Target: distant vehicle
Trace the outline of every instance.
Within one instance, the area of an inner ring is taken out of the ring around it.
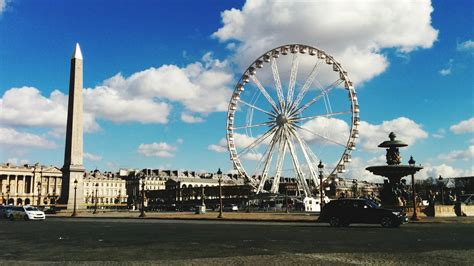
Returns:
[[[8,218],[8,214],[11,210],[13,207],[13,205],[1,205],[0,208],[0,218]]]
[[[461,195],[460,197],[460,201],[465,204],[468,205],[474,205],[474,194],[464,194],[466,195]]]
[[[223,211],[230,212],[237,212],[239,210],[237,205],[233,204],[229,205],[225,205],[223,209]]]
[[[344,198],[344,199],[333,200],[324,206],[321,214],[317,222],[326,222],[330,224],[330,226],[336,227],[341,226],[348,226],[352,223],[373,224],[380,224],[384,227],[397,227],[404,223],[408,222],[408,219],[405,214],[395,210],[381,208],[375,203],[369,200],[365,199]]]
[[[45,212],[41,211],[35,207],[31,206],[14,206],[8,214],[8,217],[10,220],[21,219],[28,221],[29,220],[45,220]]]

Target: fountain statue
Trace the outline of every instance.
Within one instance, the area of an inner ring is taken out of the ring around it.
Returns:
[[[404,180],[401,180],[402,177],[413,175],[424,167],[411,165],[404,165],[400,163],[402,159],[399,151],[399,147],[406,147],[408,145],[396,139],[395,133],[391,132],[389,135],[390,140],[385,141],[378,145],[377,147],[386,148],[386,161],[387,165],[375,166],[368,167],[365,169],[376,175],[382,176],[387,178],[384,182],[384,184],[380,194],[381,201],[383,206],[393,208],[405,207],[405,202],[408,198],[408,188]]]

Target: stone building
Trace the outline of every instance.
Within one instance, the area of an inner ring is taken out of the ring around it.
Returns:
[[[1,192],[0,204],[31,205],[44,205],[55,204],[60,197],[62,182],[62,173],[59,168],[52,166],[38,165],[40,164],[30,165],[26,164],[22,166],[15,166],[9,163],[4,164],[0,164],[0,194]]]
[[[117,175],[110,172],[102,173],[97,169],[86,174],[83,179],[84,187],[84,202],[87,208],[91,208],[95,206],[97,201],[97,206],[101,208],[120,207],[126,207],[127,200],[126,181]]]

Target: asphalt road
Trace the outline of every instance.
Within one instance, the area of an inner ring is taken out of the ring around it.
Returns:
[[[58,264],[96,263],[101,264],[105,261],[112,263],[123,262],[127,264],[153,264],[157,263],[170,264],[245,264],[249,265],[274,263],[285,264],[304,263],[327,264],[383,264],[387,263],[404,264],[474,264],[474,224],[409,224],[396,228],[385,229],[379,226],[364,226],[356,225],[346,228],[331,228],[326,225],[306,223],[200,221],[145,220],[135,219],[87,219],[55,218],[40,222],[10,221],[0,220],[0,263],[7,264],[41,263],[50,264],[54,261]]]

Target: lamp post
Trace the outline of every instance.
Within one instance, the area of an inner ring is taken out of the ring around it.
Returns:
[[[145,178],[141,179],[143,180],[141,186],[141,206],[140,213],[139,217],[142,218],[146,217],[145,210],[144,211],[145,205],[144,207],[145,199]]]
[[[323,203],[324,205],[323,200],[323,172],[324,164],[323,166],[322,161],[320,161],[318,165],[319,174],[320,184],[320,206],[322,211]]]
[[[355,179],[354,178],[352,182],[353,184],[353,191],[354,189],[353,194],[354,198],[358,197],[358,181]]]
[[[71,217],[77,216],[76,208],[76,204],[77,190],[77,186],[78,182],[76,178],[74,181],[74,201],[73,212],[71,216],[73,216]]]
[[[38,195],[37,204],[38,208],[40,206],[41,194],[41,183],[39,180],[37,183]]]
[[[223,218],[223,208],[222,191],[222,172],[220,168],[219,168],[217,172],[218,179],[219,191],[219,203],[220,201],[219,209],[219,213],[218,218]]]
[[[413,209],[414,209],[413,214],[411,218],[412,221],[418,221],[419,219],[418,215],[417,214],[417,208],[416,195],[415,184],[414,173],[413,171],[411,175],[412,179],[412,191]],[[416,162],[411,155],[409,162],[408,160],[408,162],[410,166],[414,167]]]
[[[93,214],[96,214],[97,212],[98,196],[98,188],[99,184],[97,182],[95,185],[96,188],[95,193],[95,202]]]
[[[9,205],[9,201],[10,189],[10,185],[8,185],[6,186],[7,192],[7,205]]]
[[[444,194],[443,196],[444,192],[443,194],[444,190],[443,192],[444,188],[444,185],[442,176],[440,175],[438,179],[438,184],[440,188],[441,198],[441,202],[443,206],[444,204]]]

